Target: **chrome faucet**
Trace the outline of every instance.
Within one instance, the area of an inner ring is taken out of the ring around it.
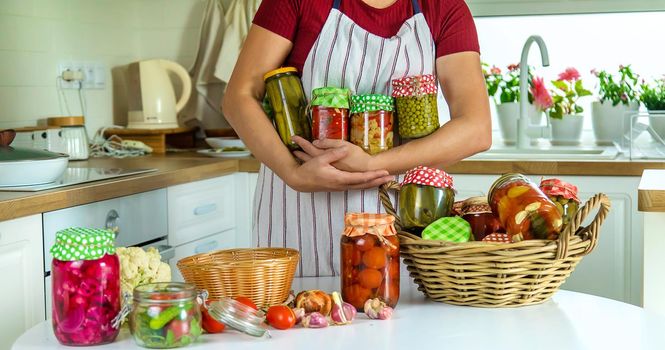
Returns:
[[[550,137],[550,128],[549,121],[546,117],[547,122],[547,126],[536,126],[530,125],[530,121],[527,108],[528,100],[528,58],[531,45],[535,42],[539,46],[543,67],[549,66],[549,57],[547,48],[542,38],[538,35],[534,35],[529,37],[524,45],[521,55],[520,66],[520,114],[518,119],[517,132],[517,149],[524,149],[530,147],[530,138]]]

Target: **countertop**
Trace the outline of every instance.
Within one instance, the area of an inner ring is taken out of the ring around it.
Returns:
[[[638,189],[638,210],[645,212],[665,212],[665,170],[645,170],[642,176]]]
[[[401,297],[392,320],[386,321],[369,320],[361,313],[351,325],[329,327],[322,329],[304,329],[299,327],[284,331],[270,330],[271,338],[255,338],[233,331],[212,335],[203,335],[190,349],[311,349],[323,350],[334,349],[479,349],[553,349],[557,350],[592,349],[665,349],[665,318],[632,305],[576,292],[560,291],[550,300],[540,305],[503,309],[490,309],[455,306],[429,301],[407,279],[403,279]],[[72,349],[58,344],[54,337],[50,322],[45,321],[24,333],[13,346],[13,350],[54,349]],[[338,289],[339,282],[338,278],[306,278],[294,280],[293,289],[297,291],[305,289],[321,289],[329,292]],[[88,349],[140,349],[125,329],[114,343]]]

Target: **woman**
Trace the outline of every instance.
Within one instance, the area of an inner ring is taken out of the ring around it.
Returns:
[[[223,104],[226,118],[262,165],[256,190],[254,239],[258,246],[296,247],[301,253],[300,276],[336,275],[339,271],[339,236],[342,231],[344,213],[348,211],[377,212],[381,210],[376,187],[394,179],[394,176],[418,165],[444,167],[490,147],[491,141],[491,125],[487,94],[480,64],[478,42],[473,20],[463,0],[263,0],[242,50],[227,89]],[[313,88],[328,86],[350,88],[354,94],[375,93],[388,94],[391,79],[422,74],[435,74],[438,79],[450,110],[451,119],[433,134],[371,157],[350,142],[329,140],[310,142],[296,138],[303,151],[292,153],[283,145],[260,104],[265,92],[263,74],[281,66],[294,66],[301,71],[304,89],[309,98]]]

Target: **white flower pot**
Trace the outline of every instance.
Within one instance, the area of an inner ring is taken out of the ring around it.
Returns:
[[[614,142],[621,142],[622,137],[628,130],[628,122],[631,114],[637,114],[639,107],[639,103],[633,102],[629,105],[620,104],[614,107],[610,101],[601,102],[597,101],[592,103],[592,122],[595,139],[598,145],[610,145]]]
[[[564,115],[562,119],[558,119],[550,118],[550,122],[552,127],[552,136],[551,141],[552,145],[578,145],[580,142],[583,125],[583,115],[579,114],[574,115]]]
[[[512,145],[515,144],[517,136],[517,126],[519,115],[519,103],[513,102],[509,103],[505,103],[496,105],[497,117],[499,123],[499,127],[504,143],[508,145]],[[540,125],[542,117],[542,112],[538,111],[536,107],[531,104],[527,105],[529,118],[532,125]]]
[[[665,139],[665,112],[660,111],[655,113],[649,112],[650,113],[649,120],[650,125],[657,134],[663,139]]]

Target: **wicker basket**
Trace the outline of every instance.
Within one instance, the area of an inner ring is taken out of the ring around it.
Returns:
[[[412,234],[400,230],[398,218],[387,191],[400,189],[396,182],[381,186],[380,197],[387,212],[397,218],[396,224],[400,241],[400,252],[404,262],[419,290],[432,300],[458,305],[482,307],[512,307],[542,303],[548,299],[556,292],[583,257],[591,252],[596,246],[601,225],[609,212],[610,202],[605,194],[597,194],[582,206],[570,222],[563,230],[558,240],[531,240],[507,244],[479,242],[454,243],[432,240],[425,240]],[[598,206],[598,213],[588,226],[581,228],[581,223]]]
[[[250,298],[260,308],[277,304],[284,302],[288,297],[295,272],[300,256],[298,250],[283,248],[258,248],[254,249],[237,249],[223,250],[191,256],[177,261],[177,266],[186,282],[194,284],[198,289],[204,289],[208,291],[210,299],[217,300],[226,297],[245,296]]]

